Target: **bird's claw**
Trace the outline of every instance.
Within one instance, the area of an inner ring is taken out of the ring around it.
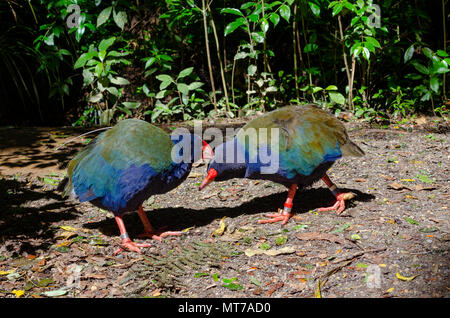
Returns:
[[[285,225],[289,220],[292,216],[292,214],[281,209],[279,209],[278,213],[274,213],[266,214],[266,217],[270,218],[268,219],[260,220],[259,219],[258,224],[273,223],[282,221],[282,225]]]
[[[145,232],[138,235],[138,237],[143,238],[149,238],[160,241],[164,238],[168,236],[178,236],[182,235],[182,232],[180,231],[168,231],[164,232],[158,231],[145,231]]]
[[[322,212],[333,211],[334,209],[339,216],[344,210],[345,208],[345,201],[351,199],[355,197],[355,194],[351,192],[347,192],[349,193],[338,193],[336,196],[336,201],[334,205],[330,207],[328,207],[318,208],[317,211]]]
[[[150,247],[151,245],[152,244],[142,243],[136,243],[132,241],[130,240],[132,239],[126,238],[128,239],[123,239],[121,245],[113,254],[114,255],[116,255],[120,253],[126,249],[133,251],[139,254],[141,254],[142,253],[140,247]]]

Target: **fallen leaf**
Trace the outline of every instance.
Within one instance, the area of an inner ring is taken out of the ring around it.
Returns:
[[[413,190],[405,185],[401,184],[397,182],[394,182],[387,187],[390,188],[397,190],[401,190],[406,189],[411,191]]]
[[[11,293],[15,294],[16,298],[19,298],[23,296],[25,292],[23,291],[25,290],[16,290],[14,289]]]
[[[349,222],[345,224],[332,231],[331,234],[334,234],[339,233],[348,228],[353,224],[350,222]]]
[[[80,229],[69,226],[58,226],[65,231],[68,231],[75,232],[79,230]]]
[[[357,182],[367,182],[368,180],[369,179],[359,178],[355,178],[354,181]]]
[[[189,227],[184,229],[180,232],[184,232],[185,233],[194,228],[195,227]]]
[[[220,226],[211,233],[211,237],[215,236],[219,236],[223,235],[224,232],[226,228],[226,224],[225,221],[226,217],[224,217],[220,220],[219,225]]]
[[[352,234],[351,237],[352,240],[360,240],[360,235],[358,234]]]
[[[0,271],[0,276],[7,275],[12,273],[16,271],[16,269],[11,269],[13,270],[4,271]]]
[[[274,292],[284,286],[284,283],[283,282],[279,282],[275,284],[271,289],[267,291],[265,295],[267,296],[265,297],[270,297]]]
[[[416,185],[414,188],[415,191],[420,191],[424,190],[429,191],[436,189],[437,189],[437,186],[432,186],[434,185],[429,186],[425,186],[418,184],[420,185]]]
[[[387,289],[384,293],[391,293],[396,289],[392,287],[392,288]]]
[[[416,275],[408,277],[403,276],[397,272],[396,275],[396,276],[399,280],[406,281],[410,281],[414,279],[414,278],[418,276],[419,275]]]
[[[321,294],[320,285],[320,280],[318,280],[317,283],[316,290],[315,288],[314,294],[314,298],[322,298]]]
[[[419,225],[419,223],[415,220],[411,218],[407,217],[404,217],[404,220],[413,225]]]
[[[293,247],[282,247],[284,248],[276,249],[265,250],[258,248],[250,248],[245,250],[244,252],[246,256],[251,257],[255,255],[262,254],[264,254],[270,256],[275,256],[283,254],[291,254],[296,252],[296,249]]]
[[[45,292],[43,294],[49,297],[56,297],[65,295],[67,292],[68,291],[63,289],[60,289],[56,290]]]

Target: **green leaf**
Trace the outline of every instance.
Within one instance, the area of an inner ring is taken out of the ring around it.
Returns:
[[[279,12],[282,18],[289,22],[290,17],[291,13],[291,11],[290,7],[284,4],[279,7]]]
[[[334,5],[332,12],[332,16],[335,16],[341,12],[343,8],[344,7],[342,3],[336,3],[338,4]]]
[[[431,179],[426,175],[424,174],[418,174],[416,177],[423,182],[429,184],[429,183],[433,183],[435,181]]]
[[[275,243],[277,246],[284,245],[287,241],[287,236],[283,236],[285,235],[281,236],[280,236],[275,239]]]
[[[427,47],[424,47],[422,50],[422,51],[424,54],[426,56],[431,59],[433,59],[433,51]]]
[[[409,61],[412,57],[414,53],[415,49],[414,44],[412,45],[405,51],[404,56],[404,61],[405,63]]]
[[[205,84],[201,82],[193,82],[191,83],[190,83],[188,87],[189,87],[189,90],[195,90],[199,88]]]
[[[404,217],[404,220],[413,225],[419,225],[419,223],[415,220],[411,218],[407,217]]]
[[[107,87],[106,90],[116,97],[119,96],[119,92],[117,88],[115,87]]]
[[[246,58],[249,54],[246,52],[239,52],[235,54],[234,59],[235,60],[242,59]]]
[[[86,86],[91,84],[94,80],[94,74],[90,71],[88,69],[84,69],[82,75],[83,73],[83,85]]]
[[[345,98],[341,93],[333,91],[330,91],[329,93],[330,99],[334,102],[338,104],[343,105],[345,104]]]
[[[244,16],[242,12],[238,9],[234,8],[224,8],[219,12],[223,13],[227,13],[236,15],[244,17],[242,16]]]
[[[125,11],[121,11],[116,14],[115,9],[113,12],[113,17],[114,21],[118,27],[122,29],[123,30],[125,23],[126,25],[127,20],[127,16]]]
[[[168,83],[174,82],[171,76],[166,74],[159,74],[161,75],[157,75],[156,78],[157,79],[160,81],[165,82],[170,82]]]
[[[230,23],[225,27],[224,34],[226,36],[233,32],[235,30],[239,27],[245,24],[246,22],[245,18],[239,18],[234,21]]]
[[[89,98],[89,102],[94,103],[98,102],[99,101],[103,98],[103,94],[101,93],[97,93],[99,94],[94,95]]]
[[[97,27],[98,27],[106,22],[110,16],[112,10],[112,6],[110,6],[101,11],[97,18]]]
[[[120,110],[130,116],[132,116],[132,111],[127,108],[119,106],[116,106],[116,108]]]
[[[338,90],[338,87],[334,85],[329,85],[329,86],[324,89],[328,91]]]
[[[280,16],[276,13],[271,13],[269,17],[269,20],[273,23],[274,27],[278,24],[280,20]]]
[[[314,15],[318,17],[320,16],[320,11],[321,11],[319,6],[316,4],[312,2],[308,1],[309,6]]]
[[[209,274],[207,273],[201,272],[197,272],[199,273],[194,273],[194,278],[204,277],[205,276],[209,276]]]
[[[264,41],[264,36],[260,33],[262,32],[253,32],[252,31],[251,36],[257,43],[263,43]]]
[[[437,50],[436,54],[441,57],[448,57],[449,55],[446,51],[442,50],[438,49],[440,50]]]
[[[365,41],[368,42],[374,46],[374,47],[379,48],[381,47],[380,43],[375,38],[371,37],[370,38],[369,36],[365,38]]]
[[[431,77],[430,82],[430,88],[436,93],[438,93],[439,89],[439,79],[436,77]]]
[[[411,63],[413,64],[413,65],[416,69],[418,71],[423,74],[428,75],[430,74],[429,70],[423,65],[416,61],[415,61]]]
[[[129,109],[134,109],[140,106],[142,104],[139,102],[122,102],[122,106],[123,105]]]
[[[189,93],[189,89],[188,85],[187,85],[183,83],[178,83],[177,86],[178,91],[179,91],[183,94],[187,95]]]
[[[193,72],[193,67],[188,67],[190,68],[187,68],[181,71],[178,76],[177,79],[183,78],[189,75]]]
[[[118,85],[127,85],[131,83],[126,79],[122,77],[115,77],[117,78],[111,77],[110,79],[111,83]]]
[[[267,19],[263,18],[261,20],[261,26],[260,24],[262,32],[265,33],[268,31],[269,27],[269,21],[268,23]]]
[[[43,293],[44,295],[48,297],[56,297],[65,295],[67,292],[67,290],[63,289],[57,289],[59,290],[55,290],[44,292]]]
[[[166,92],[166,90],[163,90],[159,91],[155,97],[156,99],[160,99],[163,98]]]
[[[98,48],[99,51],[107,51],[108,48],[114,43],[116,38],[114,36],[107,39],[102,40],[99,45]]]
[[[424,228],[420,228],[419,231],[425,233],[430,233],[435,232],[439,230],[437,227],[428,227],[430,228],[425,227]]]
[[[352,225],[352,223],[350,222],[348,223],[346,223],[338,228],[332,231],[331,234],[336,234],[341,232]]]
[[[247,70],[248,75],[252,76],[256,74],[257,68],[257,66],[255,65],[250,65]]]
[[[84,66],[86,63],[88,61],[95,56],[97,56],[98,53],[96,52],[89,52],[81,54],[79,58],[78,58],[74,64],[74,69],[76,69]]]
[[[261,282],[253,276],[250,276],[250,279],[251,283],[252,283],[257,286],[261,286]]]
[[[370,52],[368,48],[367,47],[363,47],[362,50],[362,54],[365,59],[368,60],[370,59]]]

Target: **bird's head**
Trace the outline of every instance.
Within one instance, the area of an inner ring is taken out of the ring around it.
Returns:
[[[201,190],[213,181],[221,181],[228,180],[234,178],[244,177],[245,175],[246,166],[245,162],[239,162],[237,154],[236,144],[234,140],[233,141],[227,142],[216,147],[214,151],[214,156],[211,160],[208,165],[207,171],[207,175],[201,184],[198,190]]]

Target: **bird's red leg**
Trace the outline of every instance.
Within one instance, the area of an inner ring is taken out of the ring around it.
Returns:
[[[297,188],[297,184],[292,184],[294,185],[291,185],[288,191],[288,195],[286,201],[285,201],[283,210],[278,213],[273,213],[265,215],[270,219],[263,220],[259,220],[258,223],[261,224],[268,223],[272,223],[282,221],[282,225],[285,225],[292,216],[291,212],[293,205],[293,199],[295,195]]]
[[[339,192],[336,185],[331,181],[329,177],[325,174],[322,178],[322,179],[326,184],[336,199],[336,203],[333,206],[329,207],[319,208],[318,211],[322,212],[336,210],[337,214],[341,214],[344,211],[345,207],[345,200],[348,200],[354,197],[354,194],[350,192],[348,193]]]
[[[115,219],[119,228],[120,232],[120,237],[122,240],[121,247],[114,252],[114,256],[115,255],[123,251],[124,249],[125,248],[138,253],[141,254],[140,246],[141,247],[148,247],[152,246],[150,244],[138,243],[134,243],[129,237],[126,230],[123,220],[121,216],[116,216]]]
[[[144,227],[144,233],[140,234],[139,237],[149,237],[156,240],[161,241],[161,239],[167,236],[178,236],[182,234],[182,232],[178,231],[169,231],[165,232],[155,231],[147,217],[143,209],[142,204],[139,208],[138,213]]]

